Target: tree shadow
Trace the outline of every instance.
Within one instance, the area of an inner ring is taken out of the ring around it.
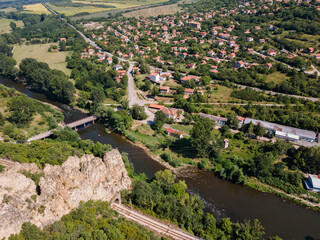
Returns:
[[[182,157],[189,158],[195,158],[197,157],[197,153],[195,149],[191,146],[190,140],[185,138],[181,138],[183,139],[178,139],[170,146],[170,150],[175,153],[182,156]]]

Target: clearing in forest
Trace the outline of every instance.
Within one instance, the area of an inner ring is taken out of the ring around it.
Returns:
[[[22,21],[17,21],[10,19],[1,18],[0,21],[0,34],[9,33],[11,32],[10,22],[12,22],[16,23],[17,27],[22,27],[24,26]]]
[[[42,62],[46,62],[50,67],[52,69],[57,69],[62,71],[68,75],[70,75],[71,71],[71,70],[66,68],[67,64],[65,60],[67,55],[70,53],[68,52],[48,52],[49,47],[52,45],[57,45],[52,43],[48,43],[46,44],[42,44],[26,45],[24,44],[15,46],[13,56],[19,65],[23,58],[30,58],[30,57]]]

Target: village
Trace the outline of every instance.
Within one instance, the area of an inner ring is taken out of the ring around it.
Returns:
[[[102,49],[112,53],[115,57],[110,57],[90,47],[82,52],[81,59],[87,59],[111,66],[117,73],[116,81],[120,82],[127,73],[128,66],[124,65],[127,61],[136,62],[131,73],[134,77],[139,97],[149,102],[148,107],[151,112],[160,111],[164,112],[167,118],[172,119],[177,122],[182,122],[184,109],[170,107],[175,104],[177,94],[182,94],[184,99],[197,98],[198,102],[218,105],[221,101],[210,101],[211,89],[216,82],[221,69],[231,68],[235,71],[243,72],[255,67],[259,72],[269,74],[279,71],[279,65],[286,68],[296,69],[317,76],[318,70],[314,67],[314,71],[307,71],[314,63],[320,62],[320,54],[313,47],[291,51],[285,49],[269,48],[273,43],[279,29],[271,24],[263,24],[243,29],[237,21],[233,21],[230,25],[219,25],[211,19],[218,15],[222,18],[234,17],[240,14],[251,15],[261,11],[268,17],[274,16],[288,1],[264,1],[258,6],[253,2],[247,2],[232,10],[224,8],[207,12],[201,12],[178,14],[174,16],[164,16],[153,18],[126,19],[120,22],[106,23],[89,22],[81,24],[88,37],[97,42]],[[239,128],[244,124],[251,122],[256,125],[260,124],[275,137],[291,141],[298,145],[310,146],[317,145],[317,134],[313,131],[304,130],[244,117],[238,117],[243,120],[239,122]],[[208,115],[213,119],[223,119],[214,122],[222,127],[228,119],[222,116]],[[297,1],[296,4],[307,4],[320,10],[319,6],[312,5],[310,1]],[[296,30],[290,30],[287,35],[294,34]],[[142,69],[142,65],[151,65],[149,66]],[[293,66],[292,62],[298,65]]]

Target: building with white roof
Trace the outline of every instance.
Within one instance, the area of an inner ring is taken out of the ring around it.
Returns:
[[[305,181],[305,182],[307,189],[315,192],[320,192],[320,180],[319,176],[315,175],[309,174],[308,180]]]
[[[315,142],[316,140],[316,133],[313,131],[305,130],[286,126],[269,122],[254,119],[250,118],[246,118],[244,121],[244,124],[249,124],[251,121],[254,125],[258,125],[260,123],[261,126],[266,129],[266,131],[274,133],[276,137],[287,139],[292,140],[290,141],[304,140],[310,142]]]

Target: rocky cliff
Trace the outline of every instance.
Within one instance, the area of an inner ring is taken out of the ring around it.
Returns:
[[[39,169],[35,164],[27,164],[13,163],[8,167],[0,175],[0,238],[9,236],[20,231],[21,227],[24,222],[31,222],[41,228],[58,220],[73,209],[79,206],[80,201],[96,200],[111,201],[123,189],[127,189],[131,187],[131,182],[126,170],[120,154],[118,150],[113,150],[110,152],[106,153],[103,159],[97,158],[91,155],[85,155],[81,158],[75,157],[69,157],[67,161],[60,166],[46,165],[43,170]],[[42,174],[38,186],[31,179],[26,177],[22,172],[28,172],[34,174]]]

